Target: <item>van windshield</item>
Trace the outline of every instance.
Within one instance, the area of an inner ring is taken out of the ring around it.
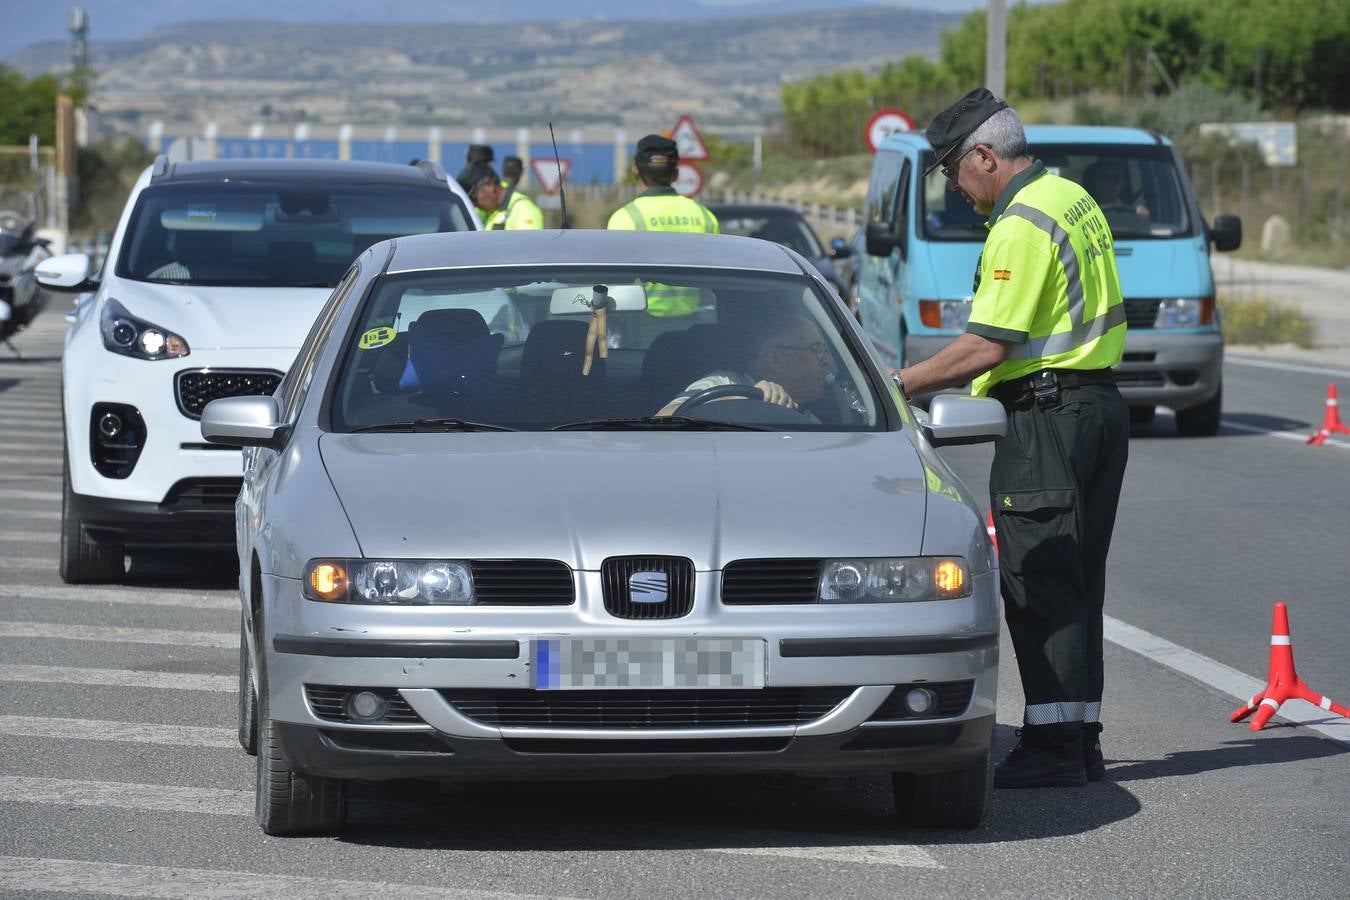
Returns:
[[[1081,184],[1099,203],[1116,240],[1169,239],[1191,234],[1193,229],[1172,152],[1166,146],[1105,144],[1097,145],[1040,144],[1029,147],[1029,154],[1045,163],[1048,171]],[[948,190],[945,179],[936,171],[926,179],[920,218],[926,237],[933,240],[983,241],[987,234],[984,217],[975,211],[960,192]]]
[[[213,182],[163,185],[146,189],[140,196],[130,222],[116,273],[121,277],[148,282],[221,286],[335,286],[350,266],[353,259],[378,241],[412,234],[472,230],[471,219],[462,201],[444,186],[381,184],[234,184]]]

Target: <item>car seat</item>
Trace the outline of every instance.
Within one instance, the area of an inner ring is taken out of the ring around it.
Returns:
[[[565,422],[599,417],[604,413],[598,406],[605,374],[603,361],[597,359],[589,376],[582,374],[589,320],[579,321],[554,319],[541,321],[532,327],[523,347],[520,367],[522,419],[533,421]]]
[[[401,391],[420,391],[430,399],[480,406],[490,404],[494,396],[497,357],[504,342],[504,336],[491,334],[481,314],[477,310],[451,308],[428,310],[410,324],[407,339],[407,359],[397,385]]]
[[[682,331],[671,331],[660,334],[647,350],[641,368],[642,402],[653,412],[660,409],[681,393],[688,385],[718,368],[717,330],[715,325],[699,324]]]

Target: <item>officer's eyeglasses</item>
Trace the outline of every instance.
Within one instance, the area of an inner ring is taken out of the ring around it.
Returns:
[[[979,145],[971,145],[973,146],[963,153],[950,163],[944,163],[940,169],[941,173],[946,180],[950,181],[955,179],[961,161]]]
[[[823,341],[819,341],[806,346],[778,345],[781,349],[787,349],[802,352],[808,352],[812,354],[822,363],[829,363],[831,359],[828,347]]]

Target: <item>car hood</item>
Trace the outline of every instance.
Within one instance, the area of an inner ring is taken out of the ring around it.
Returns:
[[[322,458],[365,557],[542,558],[562,560],[575,569],[597,570],[606,557],[621,555],[673,555],[691,558],[699,570],[711,570],[739,558],[911,555],[921,553],[926,505],[924,471],[914,447],[904,433],[566,433],[523,432],[455,434],[325,434],[319,439]]]
[[[154,284],[142,282],[121,282],[106,292],[131,314],[181,335],[192,349],[295,349],[302,343],[326,299],[333,292],[328,288],[260,287],[216,287]]]
[[[1209,261],[1204,244],[1187,238],[1169,240],[1120,240],[1116,242],[1117,268],[1125,298],[1148,298],[1209,296],[1213,290],[1208,271]]]

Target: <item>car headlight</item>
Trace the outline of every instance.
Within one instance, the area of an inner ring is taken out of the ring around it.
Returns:
[[[819,588],[819,601],[829,603],[913,602],[952,599],[969,596],[971,592],[970,576],[965,561],[956,557],[903,557],[897,558],[839,559],[826,560],[823,565]]]
[[[159,326],[133,316],[115,299],[110,298],[105,302],[100,319],[100,329],[105,348],[112,352],[140,359],[154,360],[184,357],[189,354],[189,346],[184,338]]]
[[[466,561],[446,560],[317,559],[307,563],[303,585],[303,594],[311,600],[342,603],[396,605],[470,605],[475,601],[471,569]]]
[[[971,309],[971,298],[967,297],[959,300],[919,300],[920,322],[927,327],[951,331],[963,331],[967,325]]]
[[[1202,298],[1172,298],[1161,300],[1154,323],[1154,328],[1187,328],[1208,325],[1213,322],[1214,301],[1212,297]]]

